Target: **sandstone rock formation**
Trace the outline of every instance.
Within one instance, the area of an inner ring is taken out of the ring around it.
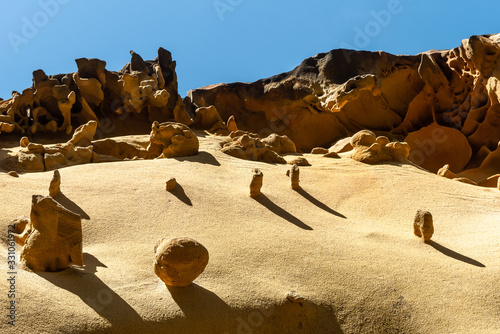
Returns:
[[[252,198],[256,198],[260,196],[263,183],[263,173],[258,169],[253,169],[252,172],[252,179],[250,185],[250,195]]]
[[[170,178],[166,183],[166,190],[170,192],[174,190],[176,188],[177,184],[177,182],[175,178]]]
[[[16,155],[5,160],[2,164],[4,168],[26,171],[41,171],[52,170],[67,166],[96,162],[102,162],[131,159],[146,159],[178,157],[197,154],[199,146],[198,137],[186,126],[179,123],[166,122],[161,124],[157,122],[153,123],[149,142],[135,142],[131,139],[109,138],[93,141],[97,128],[97,121],[89,121],[88,123],[77,128],[70,140],[65,143],[46,145],[31,143],[26,139],[20,143],[25,146]]]
[[[74,73],[47,76],[42,70],[33,71],[33,87],[25,89],[22,93],[14,92],[11,99],[0,102],[0,132],[36,133],[45,132],[56,132],[71,133],[72,129],[91,120],[99,122],[103,119],[112,121],[113,127],[109,133],[119,130],[133,132],[127,125],[140,123],[149,124],[154,121],[166,121],[173,120],[186,124],[192,122],[178,93],[177,78],[175,71],[176,64],[169,51],[159,47],[157,59],[145,62],[137,53],[131,51],[131,62],[118,72],[106,71],[106,62],[96,59],[76,58],[78,71]]]
[[[298,157],[286,162],[291,165],[304,166],[310,166],[310,164],[306,158],[302,157]]]
[[[433,220],[432,214],[428,211],[418,210],[415,217],[414,222],[414,234],[424,239],[424,241],[429,241],[434,233]]]
[[[410,149],[408,144],[404,142],[391,142],[387,137],[381,136],[377,137],[373,132],[366,130],[362,130],[351,137],[351,143],[353,150],[352,158],[357,161],[373,164],[390,161],[403,162],[408,158]]]
[[[171,286],[184,287],[189,285],[203,272],[209,261],[209,254],[207,249],[197,241],[193,239],[185,237],[180,238],[160,239],[157,243],[154,249],[155,254],[154,269],[156,274],[166,285]]]
[[[271,134],[267,137],[263,139],[262,140],[263,143],[267,145],[274,151],[279,154],[296,153],[297,151],[294,143],[286,136],[281,136],[274,133],[272,134]]]
[[[83,267],[82,242],[82,232],[81,217],[77,214],[67,209],[50,197],[46,197],[35,194],[32,198],[32,206],[29,224],[24,220],[17,222],[24,224],[24,231],[18,234],[17,242],[23,246],[20,257],[22,264],[34,271],[56,271],[66,269],[71,263]]]
[[[351,51],[341,49],[319,54],[305,60],[295,70],[251,83],[236,83],[213,85],[189,91],[186,101],[192,109],[214,105],[223,120],[233,116],[237,119],[241,130],[257,133],[270,129],[277,134],[288,136],[300,151],[308,151],[316,147],[329,147],[340,139],[349,137],[364,129],[382,133],[392,141],[406,141],[411,149],[409,160],[435,173],[445,164],[449,164],[452,172],[459,173],[479,167],[496,147],[500,139],[500,71],[497,66],[500,53],[500,34],[471,37],[463,41],[460,46],[451,50],[430,51],[414,56],[397,56],[382,52]],[[333,151],[339,153],[348,150],[346,141],[334,146]],[[478,183],[482,177],[467,177]]]
[[[265,143],[259,139],[258,135],[246,133],[241,131],[230,133],[231,140],[223,145],[220,151],[234,157],[247,160],[258,161],[272,163],[286,163],[286,161],[283,157],[273,150],[272,146]],[[275,145],[278,147],[279,143]]]
[[[295,163],[287,172],[287,176],[289,176],[291,180],[291,188],[295,190],[301,189],[300,188],[299,182],[300,172],[299,168]]]
[[[185,125],[179,123],[167,122],[159,124],[158,122],[153,122],[150,138],[150,144],[147,149],[150,154],[162,158],[167,158],[184,156],[195,155],[198,153],[199,143],[197,136],[192,132],[190,128]]]
[[[54,197],[61,193],[60,187],[61,183],[61,178],[59,170],[55,170],[53,176],[53,177],[50,183],[49,190],[49,195],[50,197]]]

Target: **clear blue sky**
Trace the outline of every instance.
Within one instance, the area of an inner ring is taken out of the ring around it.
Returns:
[[[444,49],[458,46],[463,39],[475,34],[500,33],[500,4],[499,0],[474,2],[455,0],[346,0],[342,1],[326,0],[164,0],[160,1],[52,0],[21,0],[2,3],[0,47],[0,98],[10,98],[12,90],[21,90],[31,86],[32,71],[41,68],[48,74],[69,73],[77,70],[74,59],[82,57],[104,59],[108,70],[120,70],[130,59],[129,50],[133,50],[146,59],[155,59],[158,46],[171,50],[176,61],[180,93],[184,96],[188,90],[215,83],[240,81],[249,82],[291,70],[307,57],[341,47],[370,50],[382,50],[397,54],[413,54],[431,49]]]

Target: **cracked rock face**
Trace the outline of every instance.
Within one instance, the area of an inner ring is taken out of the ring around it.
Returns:
[[[155,252],[154,269],[156,274],[166,285],[171,286],[184,287],[189,285],[203,272],[209,261],[209,254],[207,249],[197,241],[193,239],[185,237],[178,237],[180,238],[160,239],[157,243],[154,250]]]

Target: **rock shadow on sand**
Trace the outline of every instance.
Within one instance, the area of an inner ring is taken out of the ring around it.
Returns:
[[[299,188],[301,189],[294,190],[307,200],[319,208],[335,216],[345,219],[347,219],[347,217],[336,211],[332,209],[324,203],[314,197],[305,190],[303,188]]]
[[[221,165],[217,159],[210,153],[205,151],[199,151],[198,154],[193,156],[177,157],[173,158],[175,159],[182,162],[186,161],[212,165],[217,167]]]
[[[178,183],[177,184],[175,187],[170,193],[176,197],[181,201],[187,205],[189,206],[193,206],[193,205],[190,199],[186,194],[183,187]]]
[[[456,252],[432,240],[431,240],[424,242],[427,244],[431,246],[438,251],[450,257],[463,262],[479,267],[483,268],[487,266],[471,258]]]
[[[300,228],[307,230],[313,230],[313,228],[306,224],[304,222],[287,211],[273,202],[266,196],[264,194],[260,194],[255,200],[275,214],[295,225]]]
[[[111,323],[113,331],[117,328],[124,330],[132,324],[141,324],[143,321],[139,314],[123,299],[95,275],[98,267],[108,268],[91,254],[83,253],[84,265],[83,269],[78,269],[74,266],[60,272],[36,272],[36,274],[58,287],[68,291],[76,295],[86,304],[102,317]]]

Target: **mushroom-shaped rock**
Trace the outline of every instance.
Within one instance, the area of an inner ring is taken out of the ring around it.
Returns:
[[[253,169],[252,172],[252,180],[250,186],[250,196],[253,198],[260,196],[261,192],[261,188],[263,184],[263,173],[258,169]]]
[[[56,271],[65,269],[72,263],[83,267],[82,242],[82,232],[81,217],[77,214],[67,209],[50,197],[46,197],[38,195],[32,196],[31,223],[31,231],[26,239],[20,256],[22,264],[34,271]]]
[[[414,222],[414,234],[424,239],[424,241],[429,241],[434,233],[433,220],[432,214],[428,211],[418,210],[415,217]]]
[[[167,239],[163,238],[158,241],[154,249],[155,253],[154,268],[156,274],[166,285],[171,286],[184,287],[189,285],[203,272],[209,261],[209,254],[207,249],[200,243],[193,239],[185,237]]]
[[[199,143],[197,136],[192,132],[190,128],[183,124],[171,122],[159,123],[155,121],[152,126],[152,130],[150,136],[150,143],[147,149],[153,157],[167,158],[187,156],[195,155],[198,153]]]
[[[60,190],[61,178],[59,170],[54,170],[53,178],[52,179],[50,183],[49,190],[49,196],[54,197],[58,195],[61,191]]]

